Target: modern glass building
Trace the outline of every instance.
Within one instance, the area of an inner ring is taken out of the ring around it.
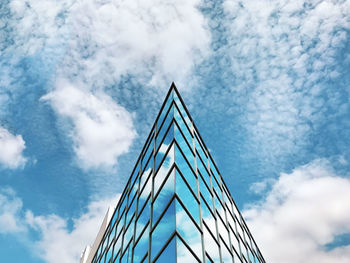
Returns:
[[[265,262],[251,234],[217,168],[174,84],[172,84],[126,186],[114,211],[106,222],[95,247],[83,255],[81,262],[106,263],[116,262],[127,263],[156,262],[163,263],[188,262],[261,263]]]

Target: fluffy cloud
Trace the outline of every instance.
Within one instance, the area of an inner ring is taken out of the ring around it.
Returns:
[[[2,127],[0,127],[0,164],[1,164],[5,167],[13,169],[20,167],[23,167],[27,160],[23,155],[23,152],[26,147],[25,146],[25,142],[22,137],[21,135],[14,135],[9,132],[9,131]]]
[[[0,190],[0,234],[13,234],[20,233],[20,240],[24,241],[27,240],[26,245],[29,245],[33,253],[48,263],[66,263],[79,262],[80,256],[86,245],[92,245],[94,241],[109,206],[115,206],[119,199],[119,195],[101,200],[91,202],[88,206],[85,212],[80,217],[72,219],[73,223],[72,228],[68,228],[68,220],[54,214],[50,215],[35,215],[30,210],[24,211],[21,200],[12,189],[9,188]],[[33,239],[32,236],[26,235],[30,231],[34,231],[39,234],[39,239]]]
[[[22,207],[22,200],[16,196],[16,193],[10,188],[0,189],[0,234],[15,233],[25,231],[25,227],[21,224],[20,220]]]
[[[240,121],[249,132],[250,147],[255,148],[248,150],[262,153],[262,161],[288,154],[299,154],[309,141],[308,135],[336,117],[343,116],[349,111],[349,103],[344,97],[348,97],[347,91],[337,86],[333,92],[329,92],[328,84],[344,74],[344,63],[348,63],[350,58],[346,49],[348,45],[350,22],[350,1],[307,1],[303,0],[291,1],[248,1],[243,2],[227,0],[224,4],[226,17],[224,23],[228,29],[227,44],[223,48],[223,52],[229,56],[231,71],[230,82],[235,81],[232,90],[238,105],[245,105]]]
[[[6,81],[5,86],[19,86],[17,74],[22,74],[18,63],[22,57],[40,58],[46,64],[41,67],[49,70],[45,73],[56,75],[54,79],[65,79],[67,83],[55,82],[54,89],[45,98],[50,99],[52,106],[59,115],[68,116],[74,124],[74,146],[82,167],[96,167],[102,165],[114,165],[117,157],[126,152],[135,133],[131,130],[129,114],[109,99],[103,92],[104,88],[113,86],[117,89],[122,88],[115,86],[123,76],[131,76],[146,86],[155,86],[167,88],[171,82],[184,83],[193,78],[191,74],[193,66],[201,62],[209,53],[210,37],[206,27],[206,21],[198,9],[199,0],[181,1],[123,1],[101,0],[75,1],[71,0],[57,1],[20,1],[14,0],[3,6],[8,15],[6,20],[0,21],[6,27],[5,34],[0,43],[0,47],[9,62],[0,65],[5,70],[1,75]],[[78,102],[76,98],[68,98],[77,95],[81,96],[85,102]],[[15,88],[7,88],[9,93],[15,92]],[[120,117],[113,117],[111,112],[116,112]],[[74,88],[80,82],[79,90]],[[91,91],[99,90],[98,95]],[[102,121],[95,119],[102,117]]]
[[[273,184],[264,201],[251,207],[244,211],[244,215],[256,239],[267,262],[290,262],[297,263],[305,262],[305,256],[309,262],[315,263],[348,262],[350,255],[350,245],[339,246],[332,249],[326,248],[337,236],[350,233],[350,179],[338,176],[326,160],[317,160],[307,165],[297,168],[290,174],[281,174],[280,178]]]
[[[93,93],[76,87],[66,82],[60,82],[58,89],[42,97],[42,100],[49,101],[53,107],[60,115],[68,118],[73,123],[73,131],[69,134],[73,137],[75,151],[84,168],[109,167],[116,165],[117,157],[127,152],[132,142],[136,135],[132,121],[132,115],[122,107],[115,103],[112,98],[101,92]]]
[[[115,206],[119,198],[119,194],[115,197],[90,203],[87,209],[87,212],[83,214],[78,218],[73,219],[73,230],[68,230],[67,224],[67,220],[55,215],[47,216],[34,216],[31,212],[27,212],[26,217],[26,221],[30,227],[40,232],[42,236],[40,240],[36,242],[34,246],[36,251],[37,255],[49,263],[64,263],[79,262],[81,254],[87,245],[92,245],[95,239],[104,217],[109,206]]]
[[[69,0],[40,2],[32,0],[25,1],[12,1],[8,6],[13,19],[11,25],[16,33],[13,37],[14,45],[8,45],[8,50],[15,50],[18,54],[31,55],[41,52],[50,53],[47,63],[59,58],[59,74],[76,78],[90,86],[104,86],[114,84],[122,75],[131,74],[145,83],[163,86],[165,82],[167,87],[172,80],[183,81],[190,76],[192,67],[201,61],[208,54],[210,37],[206,27],[206,21],[198,9],[199,0],[181,1],[123,1],[102,0],[75,1]]]

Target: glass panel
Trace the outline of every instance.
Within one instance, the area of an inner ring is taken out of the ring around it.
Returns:
[[[187,144],[182,134],[179,129],[178,125],[174,125],[174,137],[180,148],[184,154],[193,170],[195,169],[195,164],[193,151],[191,149],[191,145],[193,144]]]
[[[243,242],[241,242],[241,251],[243,256],[248,263],[247,254],[247,249],[245,245],[244,246]]]
[[[124,240],[124,244],[129,242],[133,236],[134,232],[134,225],[135,217],[133,217],[130,223],[127,227],[125,234]]]
[[[224,244],[221,246],[222,258],[223,263],[233,263],[232,259],[232,255],[231,254],[225,245]]]
[[[174,117],[182,132],[183,133],[186,140],[189,145],[192,146],[192,138],[190,130],[187,127],[179,113],[177,107],[175,107],[174,110]]]
[[[163,246],[174,232],[175,230],[175,206],[174,201],[173,201],[168,208],[157,225],[156,224],[155,228],[152,233],[151,254],[151,262],[155,258]]]
[[[195,147],[201,158],[203,162],[205,167],[208,168],[207,165],[207,157],[204,150],[198,141],[197,136],[194,136],[195,143]]]
[[[220,178],[218,170],[217,170],[211,157],[210,155],[209,157],[209,162],[210,168],[214,175],[214,176],[218,182],[220,182]]]
[[[168,173],[170,168],[174,162],[174,143],[171,147],[171,148],[167,154],[161,166],[158,170],[156,175],[154,179],[154,196],[158,191],[160,186],[163,182]]]
[[[204,235],[204,240],[205,248],[207,252],[212,259],[215,263],[217,262],[219,263],[220,261],[219,249],[217,244],[213,237],[205,225],[203,225]]]
[[[254,262],[254,257],[252,252],[249,248],[248,251],[248,258],[250,262],[254,263],[255,261]]]
[[[127,210],[126,221],[126,225],[128,225],[132,216],[133,216],[136,210],[136,202],[137,198],[135,197],[132,202],[128,211]]]
[[[155,262],[160,263],[176,263],[176,241],[175,237],[174,237],[159,257]]]
[[[202,253],[201,234],[197,227],[195,226],[193,222],[190,218],[187,213],[183,208],[181,204],[177,201],[176,204],[176,227],[179,233],[187,244],[188,244],[197,256],[198,258],[202,258]],[[186,262],[188,261],[184,261],[182,262]]]
[[[201,194],[202,194],[205,199],[205,200],[209,206],[209,207],[211,210],[212,213],[213,211],[213,202],[212,197],[209,190],[203,180],[202,176],[199,175],[198,178],[199,186],[199,190]]]
[[[228,247],[230,246],[229,239],[229,234],[227,228],[226,228],[224,223],[220,217],[219,215],[217,220],[218,226],[218,231],[220,235],[221,236]]]
[[[175,178],[176,192],[181,201],[183,202],[185,206],[189,211],[191,215],[199,226],[199,205],[197,201],[192,193],[180,175],[177,170],[176,173]]]
[[[131,192],[133,194],[135,194],[137,192],[138,186],[137,179],[136,181],[140,168],[140,161],[138,161],[138,162],[135,166],[135,168],[131,176],[131,181],[130,179],[132,189]]]
[[[214,217],[210,210],[209,209],[205,201],[202,196],[201,194],[201,205],[200,203],[202,215],[203,220],[207,220],[207,221],[212,219]]]
[[[156,172],[163,159],[165,155],[166,154],[167,154],[168,147],[169,147],[174,137],[174,128],[173,124],[172,124],[167,133],[166,136],[159,149],[157,150],[155,158],[155,170]]]
[[[107,251],[105,258],[105,262],[108,263],[109,261],[110,259],[111,261],[112,255],[112,247],[110,247]]]
[[[231,228],[229,232],[230,232],[230,233],[232,245],[235,250],[236,250],[237,254],[240,254],[240,248],[239,241],[236,236],[232,231]]]
[[[189,128],[190,126],[191,128],[191,121],[184,108],[179,98],[176,93],[175,91],[174,93],[174,100],[180,111],[180,112],[184,118],[185,121]]]
[[[140,238],[135,246],[134,251],[134,255],[133,262],[141,262],[141,261],[148,250],[149,240],[149,234],[148,227],[142,234],[141,238]]]
[[[140,189],[142,189],[143,188],[145,183],[151,172],[153,167],[153,160],[154,159],[150,158],[147,163],[145,168],[142,173],[141,177],[140,178]]]
[[[177,237],[176,239],[177,257],[177,262],[180,263],[186,262],[187,263],[198,263],[198,262],[191,252],[188,249],[183,243],[180,238]]]
[[[236,228],[234,219],[231,213],[229,211],[227,214],[228,222],[229,224],[232,228],[233,229],[235,230]]]
[[[159,217],[162,213],[168,204],[170,200],[173,196],[175,191],[175,177],[174,179],[175,174],[174,170],[173,170],[168,177],[165,184],[162,187],[154,202],[153,203],[153,215],[152,222],[153,220],[153,225],[155,225]]]
[[[170,95],[169,93],[169,97],[168,97],[163,109],[162,110],[162,111],[157,121],[157,127],[160,127],[164,119],[165,115],[167,112],[170,105],[173,101],[173,90]]]
[[[154,147],[154,142],[153,144],[154,140],[153,135],[152,136],[150,142],[145,150],[146,151],[143,157],[142,162],[143,163],[147,160],[148,160],[153,151]]]
[[[125,193],[124,197],[125,197],[122,202],[120,207],[119,212],[120,217],[119,218],[122,216],[122,212],[123,213],[127,203],[127,197]]]
[[[139,209],[138,207],[139,211],[143,206],[145,202],[150,195],[152,188],[152,177],[153,176],[149,175],[148,179],[146,183],[146,184],[142,190],[142,191],[139,197]]]
[[[177,166],[186,180],[189,185],[190,185],[193,192],[197,197],[197,184],[195,175],[193,171],[188,164],[185,157],[178,148],[176,145],[175,150],[175,162]],[[193,157],[192,153],[189,155]],[[194,163],[194,158],[193,161]]]
[[[160,145],[165,134],[166,133],[169,126],[173,119],[173,109],[172,107],[168,114],[162,126],[163,127],[158,128],[158,130],[156,140],[156,150],[158,150],[158,148]]]
[[[215,206],[217,211],[223,219],[224,217],[225,219],[225,212],[223,207],[217,195],[215,193],[214,196]]]
[[[119,263],[120,255],[120,253],[119,253],[115,255],[113,261],[115,263]]]
[[[197,161],[197,168],[203,177],[203,178],[208,186],[209,186],[210,189],[211,185],[208,172],[204,167],[203,165],[204,165],[199,156],[198,155],[196,159]]]
[[[149,198],[146,204],[146,205],[141,212],[140,215],[137,220],[136,225],[136,239],[137,239],[139,235],[144,228],[148,222],[150,218],[150,200]]]
[[[131,263],[131,257],[132,255],[131,250],[132,246],[132,242],[131,242],[126,250],[126,251],[122,257],[121,262],[122,263]]]
[[[237,222],[236,227],[237,227],[237,231],[241,238],[243,239],[243,232],[241,226],[239,222]]]
[[[212,177],[212,183],[214,191],[216,192],[220,200],[222,199],[221,190],[215,179],[215,178]]]

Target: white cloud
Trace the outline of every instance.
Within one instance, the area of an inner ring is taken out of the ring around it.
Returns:
[[[27,212],[26,217],[26,222],[33,228],[41,233],[42,235],[41,239],[35,243],[35,253],[44,260],[49,263],[66,263],[79,262],[81,254],[87,245],[92,245],[96,237],[105,215],[109,206],[116,206],[119,199],[119,195],[115,196],[115,197],[90,203],[87,209],[87,212],[83,214],[78,218],[73,219],[73,230],[70,231],[67,226],[67,220],[64,219],[56,215],[44,216],[34,216],[31,212]]]
[[[18,82],[17,74],[21,74],[16,66],[18,59],[11,59],[14,53],[18,57],[36,56],[41,57],[49,71],[57,76],[53,79],[65,79],[67,83],[56,82],[54,89],[46,98],[50,98],[51,104],[60,115],[67,116],[74,122],[74,146],[82,167],[96,167],[102,165],[114,165],[117,157],[127,151],[134,135],[127,112],[116,104],[110,108],[113,103],[103,92],[104,88],[117,84],[121,77],[130,75],[145,86],[168,88],[171,82],[186,83],[193,78],[191,72],[194,65],[200,63],[209,53],[210,36],[206,27],[206,21],[197,7],[200,3],[200,0],[164,1],[122,1],[100,0],[75,1],[71,0],[57,1],[53,0],[45,1],[21,1],[13,0],[8,6],[11,19],[2,23],[11,29],[7,37],[12,41],[1,42],[4,54],[9,57],[9,63],[3,66],[6,70],[1,77],[13,86]],[[87,100],[86,104],[68,96],[80,95]],[[126,118],[113,117],[107,111],[116,112]],[[15,92],[15,88],[7,88],[10,93]],[[79,82],[79,89],[72,88]],[[98,122],[94,116],[103,119]],[[95,110],[104,111],[91,114]],[[98,94],[91,91],[100,90]],[[157,91],[149,94],[157,95]],[[107,107],[102,106],[106,101]],[[111,121],[110,127],[106,122]],[[120,134],[121,139],[117,139]]]
[[[198,9],[199,0],[179,1],[172,0],[166,1],[157,0],[153,1],[114,1],[110,0],[100,1],[91,0],[83,1],[41,1],[30,0],[26,1],[11,1],[10,8],[13,20],[11,24],[15,30],[13,47],[9,45],[8,50],[15,50],[21,54],[32,55],[43,51],[51,54],[50,58],[54,60],[60,59],[58,69],[60,76],[77,78],[88,86],[104,86],[114,84],[123,74],[131,74],[144,83],[168,87],[171,81],[183,82],[187,78],[192,78],[191,73],[192,67],[208,55],[210,38],[206,25],[206,21]]]
[[[15,192],[10,188],[4,188],[0,190],[0,234],[15,233],[24,231],[25,227],[21,223],[19,220],[22,207],[22,200],[16,196]]]
[[[326,160],[318,160],[294,170],[291,174],[282,174],[273,186],[271,191],[267,193],[265,200],[245,210],[244,215],[261,250],[267,262],[301,263],[307,261],[313,263],[349,262],[350,254],[350,245],[345,245],[329,250],[325,246],[333,241],[336,236],[343,234],[350,233],[350,179],[338,176]]]
[[[342,74],[343,69],[341,65],[342,60],[339,55],[348,43],[348,31],[350,27],[350,1],[307,1],[303,0],[291,1],[284,0],[262,1],[247,1],[243,2],[227,0],[224,5],[226,15],[225,24],[229,30],[227,38],[228,44],[224,46],[225,52],[230,59],[231,70],[236,84],[232,88],[233,93],[238,95],[238,105],[245,105],[240,121],[249,132],[248,137],[250,142],[248,151],[253,151],[261,153],[263,162],[277,156],[283,156],[287,154],[299,154],[309,141],[308,135],[323,125],[325,120],[324,116],[327,111],[327,119],[344,114],[344,109],[348,108],[348,102],[342,99],[343,94],[340,90],[330,93],[327,89],[327,81],[333,81]]]
[[[26,147],[25,145],[25,141],[23,139],[21,135],[14,135],[9,132],[9,131],[2,127],[0,127],[0,162],[4,167],[13,169],[21,167],[23,167],[27,160],[23,155],[23,152]]]
[[[44,96],[42,100],[49,101],[52,106],[61,116],[68,117],[73,124],[73,129],[70,133],[74,142],[74,149],[78,158],[81,162],[83,168],[113,167],[117,161],[117,157],[127,152],[132,142],[136,135],[133,125],[132,116],[127,110],[114,102],[111,97],[102,92],[97,92],[93,93],[74,86],[69,83],[62,81],[58,84],[59,88]]]
[[[86,245],[92,245],[96,237],[105,215],[109,206],[116,206],[120,196],[119,194],[113,197],[91,202],[88,206],[85,213],[76,218],[72,218],[73,224],[70,230],[68,226],[68,220],[54,214],[50,215],[34,215],[31,210],[24,211],[21,200],[11,188],[0,189],[0,234],[19,234],[19,240],[24,241],[25,245],[29,246],[34,255],[42,259],[48,263],[66,263],[79,262],[80,256]],[[33,239],[33,236],[25,235],[30,231],[34,231],[39,234],[39,239]]]

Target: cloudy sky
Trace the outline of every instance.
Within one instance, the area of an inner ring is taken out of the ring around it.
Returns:
[[[5,262],[52,263],[77,263],[86,244],[92,243],[108,206],[116,204],[171,83],[175,82],[199,130],[256,239],[268,263],[318,263],[349,262],[350,256],[350,2],[345,0],[292,0],[253,0],[249,1],[227,0],[216,1],[204,0],[2,0],[0,4],[0,256]]]

